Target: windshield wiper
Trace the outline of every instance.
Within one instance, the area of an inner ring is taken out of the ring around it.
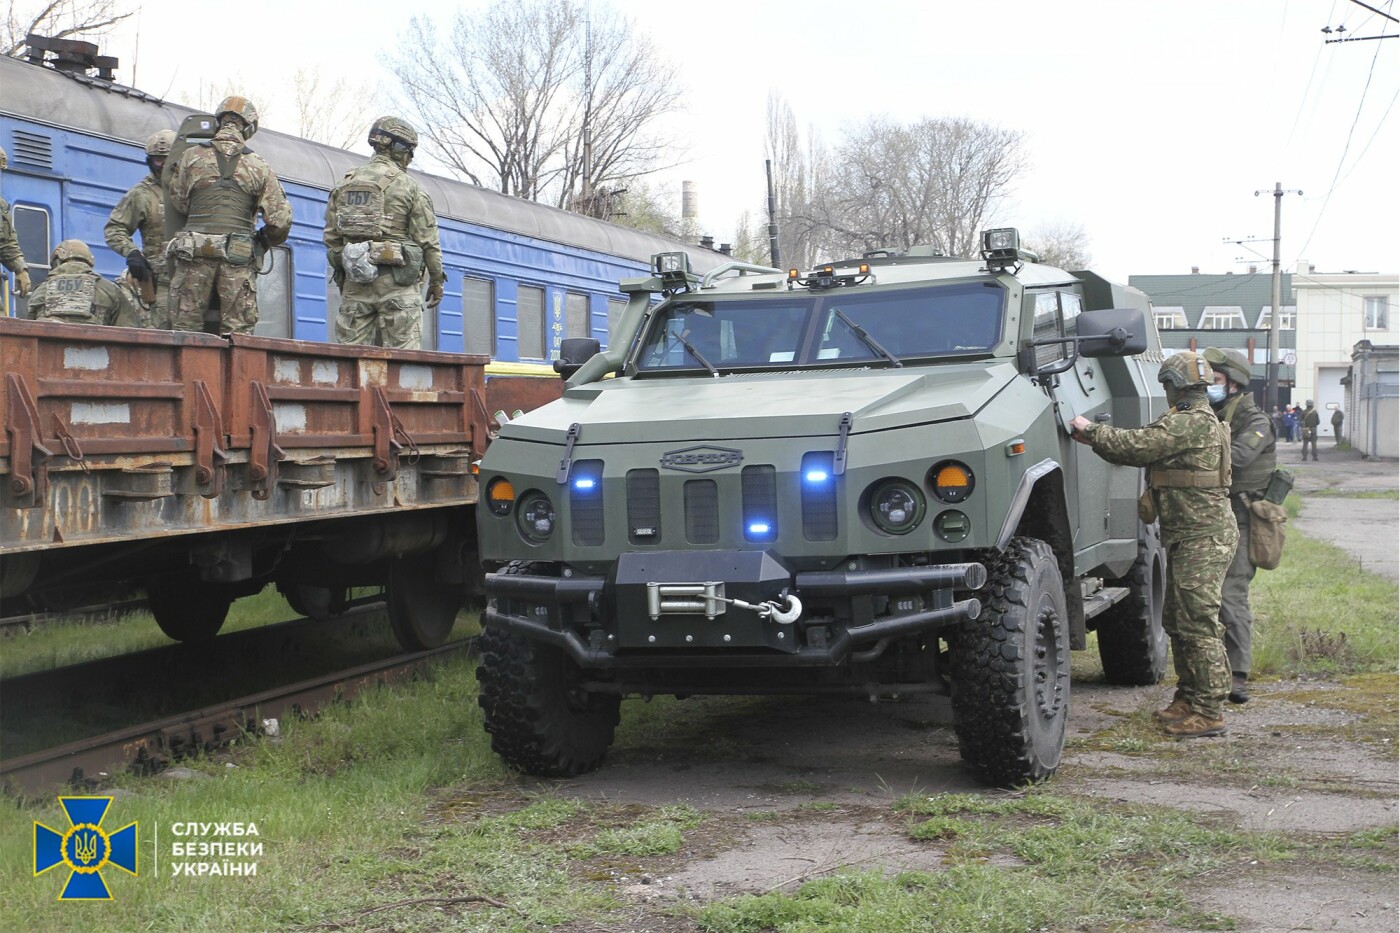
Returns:
[[[687,330],[675,334],[676,338],[689,353],[708,370],[713,377],[718,377],[719,373],[716,367],[705,358],[687,338],[691,330]]]
[[[843,323],[864,343],[871,349],[886,358],[894,367],[903,367],[902,361],[883,346],[861,326],[853,321],[839,308],[833,308],[833,314]]]

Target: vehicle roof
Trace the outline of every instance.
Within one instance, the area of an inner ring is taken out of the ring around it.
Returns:
[[[1073,274],[1055,267],[1032,263],[1023,264],[1013,275],[988,273],[984,262],[960,259],[917,257],[903,257],[871,264],[875,285],[900,285],[952,281],[980,280],[1009,282],[1012,278],[1024,287],[1038,287],[1073,284],[1079,281]],[[749,273],[741,275],[733,274],[720,277],[697,293],[701,297],[710,294],[728,295],[756,291],[760,293],[787,293],[787,273]],[[862,260],[852,259],[831,263],[839,274],[849,273]]]

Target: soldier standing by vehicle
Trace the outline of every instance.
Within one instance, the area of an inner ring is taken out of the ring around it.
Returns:
[[[1142,429],[1119,429],[1078,416],[1069,425],[1076,439],[1113,464],[1147,467],[1151,508],[1141,517],[1146,521],[1160,517],[1162,541],[1167,550],[1167,589],[1162,621],[1171,642],[1178,684],[1172,703],[1155,715],[1167,734],[1181,738],[1220,735],[1226,730],[1222,711],[1231,680],[1219,615],[1223,579],[1235,553],[1238,531],[1227,500],[1230,477],[1229,435],[1208,404],[1205,387],[1213,382],[1214,373],[1201,355],[1180,351],[1163,362],[1157,377],[1165,387],[1169,409],[1158,419]]]
[[[31,289],[31,283],[26,263],[21,251],[11,217],[9,203],[0,196],[0,262],[16,275],[16,290],[20,297],[28,296]],[[0,147],[0,170],[7,168],[7,153]]]
[[[1257,569],[1249,558],[1252,515],[1249,502],[1262,498],[1276,467],[1276,440],[1270,420],[1256,404],[1248,389],[1250,369],[1245,357],[1238,350],[1207,348],[1203,355],[1215,372],[1215,384],[1207,388],[1208,397],[1220,420],[1229,425],[1231,433],[1231,463],[1230,502],[1239,533],[1239,541],[1223,582],[1220,615],[1231,673],[1230,701],[1239,704],[1249,702],[1247,683],[1252,663],[1252,612],[1249,602],[1249,589]]]
[[[161,186],[161,176],[175,139],[174,130],[160,130],[148,137],[145,147],[148,174],[126,193],[112,211],[104,230],[104,237],[109,247],[126,259],[130,283],[141,297],[142,326],[170,329],[170,311],[166,304],[169,280],[165,265],[164,198]],[[142,244],[139,249],[132,238],[139,230]]]
[[[243,145],[257,131],[258,115],[254,105],[244,97],[232,96],[221,102],[215,113],[219,128],[213,138],[185,150],[172,168],[167,184],[171,207],[188,217],[185,227],[173,237],[167,249],[175,264],[170,283],[170,306],[173,330],[203,331],[205,312],[216,294],[220,309],[220,334],[252,333],[258,320],[256,276],[265,252],[287,240],[293,216],[280,182],[264,160]],[[258,212],[262,213],[264,226],[254,231]]]
[[[1320,416],[1314,406],[1313,400],[1308,399],[1305,404],[1305,408],[1301,415],[1300,421],[1302,429],[1302,460],[1307,461],[1309,445],[1312,449],[1312,459],[1317,462],[1317,435],[1320,422]]]
[[[1334,409],[1330,420],[1334,434],[1334,444],[1340,445],[1342,439],[1342,435],[1341,431],[1344,420],[1344,414],[1340,406]]]
[[[30,318],[73,323],[140,327],[139,313],[122,290],[95,273],[93,253],[82,240],[70,239],[61,242],[54,248],[50,261],[52,268],[47,278],[35,289],[27,304]]]
[[[336,340],[342,343],[413,349],[421,345],[422,312],[421,283],[426,271],[428,282],[427,306],[435,308],[441,302],[445,281],[433,202],[407,171],[418,142],[417,133],[408,123],[390,115],[375,120],[367,138],[376,155],[366,164],[347,173],[328,198],[323,238],[327,251],[327,261],[342,298],[336,322]]]

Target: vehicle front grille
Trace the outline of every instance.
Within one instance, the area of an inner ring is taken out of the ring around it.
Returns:
[[[686,540],[692,544],[717,544],[720,537],[718,485],[714,480],[704,479],[688,480],[684,487],[684,501]]]
[[[602,477],[604,463],[600,460],[588,460],[575,463],[569,488],[569,500],[573,543],[582,546],[596,546],[604,543],[604,503]],[[580,480],[588,482],[585,487]]]
[[[630,543],[635,544],[654,544],[659,541],[661,528],[661,513],[659,472],[655,469],[636,469],[628,472],[626,476],[628,530]]]

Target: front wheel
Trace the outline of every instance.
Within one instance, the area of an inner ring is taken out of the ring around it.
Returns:
[[[1058,767],[1065,739],[1070,695],[1070,655],[1066,606],[1061,574],[1050,546],[1038,539],[1018,537],[989,561],[989,581],[983,589],[982,613],[959,629],[951,639],[952,699],[955,729],[963,759],[980,780],[997,786],[1013,786],[1047,779]]]

